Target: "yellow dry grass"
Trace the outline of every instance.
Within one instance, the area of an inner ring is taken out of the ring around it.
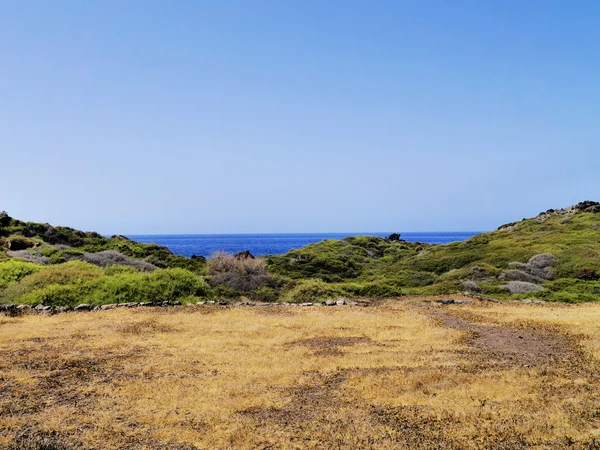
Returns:
[[[588,448],[600,445],[600,408],[596,362],[598,348],[600,307],[593,305],[560,309],[548,307],[476,305],[441,307],[416,299],[369,307],[231,307],[184,307],[168,309],[141,309],[0,318],[0,448],[88,448],[116,449],[381,448],[565,448]],[[493,327],[522,328],[553,325],[552,333],[567,337],[564,345],[574,345],[572,353],[561,354],[565,361],[544,360],[541,352],[533,364],[517,364],[501,351],[490,355],[471,339],[472,331],[443,321],[446,315]]]

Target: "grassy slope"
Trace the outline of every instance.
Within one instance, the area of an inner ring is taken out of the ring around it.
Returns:
[[[556,258],[551,268],[554,274],[554,281],[539,282],[547,289],[526,295],[513,295],[513,297],[532,297],[571,301],[600,299],[600,283],[574,279],[581,269],[587,268],[600,272],[600,213],[567,210],[542,215],[501,228],[493,232],[480,234],[466,241],[443,245],[427,245],[369,237],[347,238],[340,241],[330,240],[269,258],[270,269],[277,273],[297,279],[319,279],[329,284],[320,284],[343,293],[348,292],[347,287],[376,283],[399,287],[407,293],[450,293],[464,290],[463,281],[470,280],[478,282],[482,293],[507,297],[507,291],[500,287],[507,282],[498,276],[510,268],[509,263],[514,262],[526,263],[532,256],[543,253],[552,253]]]

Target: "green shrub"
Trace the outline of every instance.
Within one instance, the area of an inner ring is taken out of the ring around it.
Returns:
[[[13,284],[3,291],[2,295],[6,300],[15,301],[21,301],[20,298],[29,295],[35,291],[44,289],[54,285],[68,285],[79,286],[98,278],[103,274],[102,270],[90,264],[78,261],[72,261],[64,264],[52,266],[46,266],[35,272],[22,278],[19,283]],[[28,299],[26,302],[31,303]]]
[[[43,269],[43,266],[29,262],[16,260],[11,259],[7,261],[0,263],[0,289],[5,288],[12,284],[17,283],[22,279],[29,275],[36,273]]]
[[[48,263],[52,265],[61,264],[66,262],[66,259],[62,252],[56,252],[51,255],[48,261]]]
[[[135,268],[130,266],[116,265],[112,265],[105,268],[104,269],[104,274],[108,276],[110,276],[120,274],[133,274],[138,272],[139,271]]]
[[[250,294],[251,300],[262,302],[275,302],[278,298],[278,293],[276,289],[264,286],[258,288]]]
[[[50,257],[57,253],[59,251],[57,248],[53,247],[45,247],[40,250],[42,255],[46,257]]]
[[[283,296],[283,300],[294,303],[317,302],[333,298],[339,297],[344,295],[343,290],[338,286],[333,284],[329,284],[319,280],[308,280],[298,284]]]
[[[32,292],[21,297],[20,303],[35,305],[39,304],[55,306],[71,306],[83,303],[88,303],[86,294],[87,290],[85,286],[79,285],[50,285]]]

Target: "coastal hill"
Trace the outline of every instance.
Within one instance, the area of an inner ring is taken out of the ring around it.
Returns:
[[[351,295],[391,296],[402,293],[419,294],[444,294],[464,291],[503,298],[533,298],[562,301],[585,301],[600,300],[600,202],[585,201],[571,207],[545,211],[535,217],[503,225],[493,232],[479,234],[465,241],[442,245],[432,245],[373,237],[350,237],[340,240],[328,240],[291,251],[284,255],[269,257],[269,266],[272,271],[295,279],[312,280],[304,287],[310,296],[311,291],[325,295],[329,290]]]
[[[173,254],[168,248],[152,244],[137,243],[123,236],[104,237],[100,234],[14,219],[4,212],[0,213],[0,303],[20,303],[71,306],[81,303],[96,305],[110,303],[172,301],[193,302],[205,300],[237,301],[246,299],[260,301],[314,302],[343,297],[394,297],[406,294],[443,294],[466,293],[503,299],[531,299],[572,302],[600,300],[600,203],[586,201],[567,208],[545,211],[532,218],[503,225],[493,232],[479,234],[465,241],[442,245],[403,241],[398,234],[386,238],[359,236],[336,240],[328,240],[280,255],[258,258],[218,254],[207,261],[199,257],[187,258]]]

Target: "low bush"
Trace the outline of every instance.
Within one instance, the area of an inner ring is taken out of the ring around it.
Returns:
[[[22,303],[33,304],[60,305],[64,306],[85,303],[96,305],[114,303],[175,301],[190,297],[199,298],[207,297],[211,294],[210,287],[205,280],[186,270],[177,268],[171,269],[157,270],[151,273],[141,273],[127,267],[119,266],[110,266],[105,273],[97,267],[83,262],[77,262],[83,265],[93,267],[93,273],[99,276],[85,280],[80,278],[74,279],[67,274],[63,273],[59,276],[46,274],[43,283],[38,280],[31,280],[12,292],[15,299]],[[70,262],[56,267],[63,268],[75,262]],[[51,272],[50,268],[45,272]]]
[[[7,300],[17,302],[22,298],[37,291],[43,290],[57,285],[62,286],[72,285],[73,286],[80,286],[92,280],[97,279],[103,275],[103,271],[99,268],[84,262],[77,261],[73,261],[64,264],[53,266],[47,266],[21,279],[19,283],[16,283],[6,288],[2,295]],[[31,303],[29,300],[25,303]]]
[[[16,284],[24,278],[38,272],[44,268],[41,266],[30,262],[11,259],[7,261],[0,263],[0,289],[4,289],[12,284]]]
[[[273,287],[274,281],[273,277],[268,273],[264,259],[242,258],[236,258],[232,255],[224,252],[217,252],[208,260],[207,267],[207,272],[210,277],[209,282],[213,287],[222,285],[240,292],[248,293],[264,286],[269,286]]]
[[[35,249],[29,249],[31,250],[8,251],[7,255],[12,258],[16,258],[34,263],[36,264],[45,265],[49,263],[49,259],[46,255],[45,257],[42,252]]]
[[[298,284],[290,290],[285,293],[282,298],[285,301],[296,303],[317,302],[333,298],[341,297],[345,295],[343,290],[338,285],[330,284],[320,280],[308,280]]]
[[[101,267],[106,267],[115,265],[124,266],[129,266],[143,272],[151,272],[157,269],[154,265],[147,262],[134,259],[122,254],[115,250],[107,250],[96,253],[82,253],[82,259],[91,264]]]

